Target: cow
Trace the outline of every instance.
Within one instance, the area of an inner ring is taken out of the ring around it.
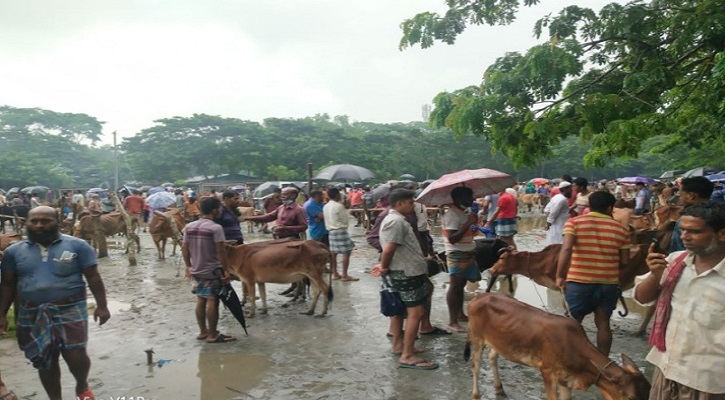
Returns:
[[[93,218],[100,218],[99,222],[101,230],[104,236],[112,236],[117,234],[126,235],[126,225],[120,212],[111,212],[111,213],[103,214],[99,216],[94,216],[87,213],[81,213],[74,229],[73,236],[81,238],[92,244],[96,245],[92,239],[95,223]],[[140,252],[140,242],[138,237],[136,236],[137,251]],[[137,221],[132,218],[133,232],[137,229],[135,225]]]
[[[551,199],[549,195],[543,194],[536,194],[535,200],[535,204],[539,206],[540,210],[544,211],[544,209],[548,204],[550,200]]]
[[[240,213],[240,218],[239,216],[240,221],[244,218],[254,216],[258,214],[254,207],[245,207],[239,206],[241,207],[237,207],[237,208]],[[255,223],[250,221],[246,221],[247,225],[247,232],[249,233],[253,233]]]
[[[490,291],[498,276],[503,275],[519,274],[528,277],[538,284],[556,291],[560,290],[556,284],[556,275],[558,259],[562,244],[552,244],[538,252],[514,251],[510,248],[503,249],[499,258],[490,271],[491,276],[486,292]],[[632,246],[628,263],[626,267],[619,270],[619,284],[623,291],[632,287],[636,276],[646,274],[649,270],[646,264],[646,258],[649,244],[641,244]],[[624,299],[620,296],[620,300],[625,312],[619,312],[620,316],[626,316],[628,312]]]
[[[490,269],[495,264],[499,257],[502,249],[508,248],[508,244],[500,239],[474,239],[475,249],[475,253],[474,257],[478,267],[481,272]],[[446,270],[447,270],[446,255],[445,251],[438,253],[438,258],[443,261]],[[509,289],[513,295],[513,285],[512,276],[508,274]]]
[[[5,249],[12,244],[23,239],[22,234],[17,232],[10,234],[0,234],[0,259],[2,259],[2,255]]]
[[[532,207],[537,204],[538,199],[537,198],[538,194],[529,193],[531,194],[519,194],[518,199],[518,205],[521,207],[526,207],[526,209],[529,213],[532,212]]]
[[[285,239],[263,243],[232,245],[226,245],[226,255],[231,275],[242,281],[244,286],[247,290],[250,305],[249,316],[253,317],[255,313],[255,284],[259,284],[262,306],[261,313],[265,314],[267,310],[265,283],[291,283],[296,282],[305,277],[309,278],[313,286],[312,302],[307,312],[308,316],[313,314],[321,292],[327,294],[323,300],[323,309],[320,316],[326,315],[329,301],[333,299],[333,294],[331,284],[324,282],[323,275],[326,265],[330,258],[330,252],[324,244],[313,240],[297,241],[292,241]]]
[[[167,239],[171,238],[173,246],[171,256],[175,256],[177,245],[181,246],[181,232],[185,226],[185,219],[181,209],[174,209],[164,213],[158,212],[149,224],[148,228],[153,242],[157,249],[159,260],[165,260],[165,248]],[[177,229],[175,231],[171,225],[171,221],[175,221]]]
[[[480,399],[478,378],[482,353],[486,346],[490,347],[489,358],[493,375],[494,388],[497,395],[505,395],[498,368],[498,354],[514,362],[539,368],[542,375],[548,400],[571,399],[571,390],[586,390],[592,385],[596,386],[606,400],[648,400],[651,385],[630,358],[623,354],[621,367],[597,350],[588,339],[581,325],[573,319],[551,314],[501,294],[485,293],[477,296],[468,304],[468,335],[464,356],[468,361],[473,346],[472,370],[473,376],[472,399]]]
[[[677,221],[683,208],[682,206],[672,205],[664,205],[655,209],[653,213],[654,217],[654,222],[657,228],[660,229],[664,227],[668,222],[673,221]]]

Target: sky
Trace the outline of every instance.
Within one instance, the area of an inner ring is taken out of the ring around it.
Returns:
[[[514,24],[502,27],[470,26],[451,47],[440,42],[425,50],[416,47],[399,51],[402,21],[424,11],[445,11],[445,0],[73,0],[1,0],[0,5],[0,104],[15,107],[37,107],[54,111],[89,114],[104,122],[102,143],[112,144],[112,131],[117,131],[119,141],[153,125],[156,119],[204,113],[261,122],[266,118],[300,118],[320,113],[349,116],[350,120],[384,123],[422,121],[422,105],[431,103],[435,94],[480,83],[484,69],[507,51],[522,51],[542,41],[532,37],[533,24],[539,18],[575,2],[571,0],[543,0],[541,5],[523,8]],[[589,0],[587,5],[597,10],[605,1]]]

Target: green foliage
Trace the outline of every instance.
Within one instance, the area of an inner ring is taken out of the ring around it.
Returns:
[[[584,158],[587,166],[606,166],[613,158],[637,158],[650,140],[660,135],[668,139],[647,151],[670,152],[682,145],[697,148],[709,146],[721,139],[725,113],[725,10],[721,0],[654,0],[607,5],[598,12],[578,6],[567,6],[556,15],[545,16],[534,25],[534,33],[537,38],[544,36],[550,40],[529,49],[525,54],[506,53],[487,69],[480,84],[449,93],[444,91],[435,97],[430,122],[435,127],[449,127],[459,137],[469,134],[481,136],[492,143],[494,151],[506,154],[517,167],[535,165],[554,156],[554,147],[567,137],[578,136],[589,149]],[[433,13],[422,13],[402,23],[403,35],[401,49],[418,44],[423,48],[429,47],[436,41],[452,44],[468,25],[494,25],[512,23],[520,5],[516,0],[461,0],[447,2],[449,9],[443,16]],[[712,162],[722,164],[725,160],[720,152]]]

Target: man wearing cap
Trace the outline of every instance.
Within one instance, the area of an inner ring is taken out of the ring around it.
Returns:
[[[572,194],[571,182],[563,181],[558,185],[559,193],[552,197],[551,201],[547,205],[544,210],[547,217],[546,228],[547,232],[546,239],[547,246],[553,244],[563,244],[564,227],[569,217],[569,210],[568,201]]]

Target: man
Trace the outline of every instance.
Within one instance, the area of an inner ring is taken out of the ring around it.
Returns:
[[[226,241],[233,241],[237,244],[243,244],[243,238],[239,218],[241,214],[237,208],[239,205],[239,193],[232,191],[224,191],[222,194],[222,203],[220,207],[220,211],[215,217],[214,221],[222,227]],[[216,199],[216,196],[209,196]]]
[[[2,276],[0,303],[0,327],[7,327],[7,312],[17,293],[19,304],[19,312],[17,326],[17,338],[19,346],[38,371],[41,382],[50,400],[62,399],[59,360],[61,354],[76,381],[75,391],[79,399],[94,398],[88,384],[90,360],[86,351],[88,336],[88,311],[84,277],[96,301],[94,319],[102,325],[110,318],[103,281],[99,275],[94,250],[85,241],[60,233],[58,217],[54,208],[41,206],[29,211],[27,225],[27,239],[10,246],[6,251],[0,265]]]
[[[145,202],[141,196],[138,190],[133,190],[133,193],[124,200],[123,205],[128,214],[134,219],[138,222],[138,227],[143,227],[144,233],[147,229],[143,223],[143,213]]]
[[[517,231],[517,202],[516,197],[506,191],[499,193],[499,199],[495,210],[485,225],[489,230],[495,222],[495,228],[496,236],[505,242],[511,247],[516,248],[514,237]]]
[[[98,215],[102,214],[102,205],[100,200],[100,196],[96,193],[94,193],[90,195],[91,199],[88,203],[87,208],[91,215]]]
[[[655,321],[648,343],[653,346],[646,359],[656,367],[652,377],[651,400],[703,399],[712,400],[725,400],[725,380],[721,379],[725,367],[725,309],[723,305],[725,297],[725,203],[700,202],[684,209],[680,219],[681,235],[686,251],[673,252],[668,256],[656,252],[652,245],[646,261],[651,272],[634,288],[634,297],[637,302],[648,305],[656,304]]]
[[[310,192],[310,199],[306,202],[304,207],[308,222],[310,239],[323,243],[329,247],[329,234],[325,226],[323,209],[324,207],[322,191],[315,189]]]
[[[492,221],[491,217],[492,217],[497,207],[499,196],[498,194],[492,194],[484,197],[482,205],[480,209],[479,215],[481,216],[481,224],[485,226],[488,221]],[[495,223],[490,228],[492,233],[495,235]]]
[[[683,178],[680,183],[680,190],[679,195],[682,205],[686,207],[702,203],[709,201],[713,191],[714,187],[713,183],[704,177]],[[683,251],[685,247],[681,239],[681,231],[679,219],[675,224],[670,244],[670,252]]]
[[[222,343],[237,340],[233,337],[220,333],[217,329],[219,314],[219,301],[218,294],[223,285],[230,280],[225,249],[225,234],[222,227],[214,222],[221,212],[220,202],[216,196],[204,197],[200,202],[202,217],[186,226],[182,250],[182,255],[186,266],[185,279],[193,279],[197,298],[195,313],[199,331],[198,340],[205,340],[209,343]]]
[[[651,211],[650,204],[652,195],[648,188],[643,184],[645,183],[637,182],[635,186],[637,193],[635,201],[635,215],[641,215],[645,213],[649,213]]]
[[[361,226],[363,214],[362,210],[363,206],[363,198],[362,200],[363,193],[362,189],[358,188],[354,188],[350,193],[348,197],[349,203],[351,209],[356,210],[355,214],[357,217],[357,222],[355,228]]]
[[[72,212],[76,213],[79,212],[83,210],[85,206],[85,200],[84,196],[81,191],[82,190],[76,190],[76,193],[72,196],[71,200],[74,205],[74,211]]]
[[[244,221],[259,222],[264,223],[276,221],[275,225],[272,232],[275,239],[290,237],[300,239],[302,233],[306,231],[308,226],[305,209],[295,202],[299,194],[298,190],[293,187],[285,187],[281,193],[281,197],[283,204],[271,212],[260,216],[245,217]]]
[[[271,196],[267,197],[264,201],[263,208],[266,214],[270,213],[277,209],[280,206],[284,204],[281,198],[281,188],[275,188]],[[270,233],[269,229],[268,224],[264,224],[262,233]]]
[[[596,191],[589,196],[590,213],[575,217],[566,222],[564,230],[564,240],[559,256],[557,268],[557,284],[564,292],[571,316],[581,323],[584,317],[593,312],[595,324],[597,328],[597,349],[608,357],[612,341],[612,334],[610,326],[610,317],[621,294],[619,286],[619,269],[625,267],[629,261],[629,232],[611,217],[615,198],[610,192]]]
[[[566,181],[562,181],[558,186],[560,192],[552,198],[545,208],[546,218],[546,225],[545,229],[547,230],[546,245],[559,244],[563,244],[564,227],[566,222],[569,218],[569,213],[568,200],[572,194],[572,184]]]
[[[329,201],[323,208],[325,226],[329,233],[330,250],[332,254],[330,266],[331,272],[333,274],[332,279],[348,282],[357,281],[360,279],[350,276],[348,273],[351,252],[354,248],[354,244],[350,238],[347,230],[349,223],[349,215],[347,209],[340,203],[341,197],[339,189],[331,187],[328,191]],[[337,267],[337,255],[342,254],[342,275],[338,274]]]
[[[453,203],[442,218],[442,227],[450,279],[450,286],[447,291],[446,298],[449,311],[449,323],[445,328],[449,331],[456,333],[466,332],[465,328],[461,326],[459,322],[466,322],[467,318],[463,312],[463,293],[467,281],[481,281],[481,275],[475,260],[475,243],[473,242],[474,232],[470,227],[477,222],[477,213],[470,211],[470,207],[474,200],[472,189],[467,187],[456,187],[450,192]]]
[[[393,337],[393,354],[400,354],[399,363],[400,367],[426,370],[438,368],[438,364],[432,360],[424,360],[415,355],[414,344],[418,333],[418,329],[425,312],[425,304],[429,294],[429,289],[427,271],[427,265],[422,253],[417,237],[404,215],[413,212],[414,192],[407,189],[396,189],[390,192],[389,199],[392,208],[381,224],[380,237],[382,248],[381,263],[375,267],[381,275],[389,275],[392,287],[397,291],[406,307],[407,316],[391,316],[391,326]],[[403,323],[406,318],[405,330],[403,333]]]

